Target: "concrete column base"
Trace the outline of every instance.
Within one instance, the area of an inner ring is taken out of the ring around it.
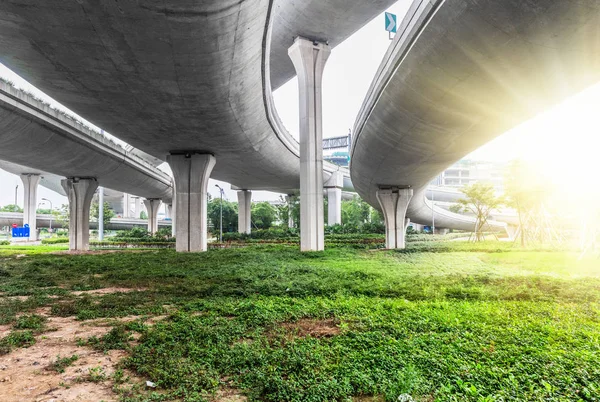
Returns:
[[[328,205],[328,226],[338,225],[342,223],[341,214],[342,189],[337,187],[331,188],[326,188],[327,193]]]
[[[161,199],[144,199],[144,203],[146,207],[148,215],[148,230],[151,234],[155,234],[158,230],[158,215],[159,209],[161,205]]]
[[[390,188],[378,190],[376,195],[384,217],[386,229],[386,248],[391,249],[401,249],[405,248],[405,236],[406,230],[410,222],[406,217],[406,211],[413,194],[413,189],[403,189]]]
[[[300,125],[299,129],[300,147],[300,233],[301,251],[318,251],[324,249],[323,187],[322,124],[322,78],[325,65],[331,51],[329,46],[323,43],[317,43],[307,39],[298,37],[287,51],[293,63],[298,77],[299,91]]]
[[[207,250],[207,189],[209,178],[216,161],[213,155],[192,152],[168,155],[167,160],[173,172],[175,183],[175,202],[176,248],[177,252],[199,252]]]
[[[286,200],[288,208],[288,220],[287,225],[288,223],[288,228],[294,228],[295,224],[294,219],[292,214],[293,206],[293,195],[286,195]]]
[[[37,216],[36,212],[37,208],[37,191],[39,182],[41,178],[39,174],[22,174],[20,175],[24,188],[24,199],[23,222],[23,226],[27,224],[30,229],[29,241],[37,241]]]
[[[69,201],[69,247],[71,251],[85,251],[89,250],[89,221],[91,202],[98,185],[96,178],[69,178],[61,181],[62,186],[67,194]]]
[[[251,202],[252,192],[247,190],[242,190],[237,192],[238,200],[238,232],[242,233],[251,234]]]

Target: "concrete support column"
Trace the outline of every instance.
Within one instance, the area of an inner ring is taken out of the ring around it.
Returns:
[[[139,197],[135,197],[134,216],[135,219],[139,219],[140,218],[141,210],[141,200]]]
[[[155,234],[158,230],[158,215],[159,209],[161,205],[161,199],[144,199],[144,203],[146,207],[148,216],[148,230],[151,234]]]
[[[103,242],[104,238],[104,188],[100,186],[98,188],[98,210],[99,214],[98,221],[98,240]]]
[[[171,218],[171,233],[172,237],[176,237],[176,196],[175,183],[173,183],[173,189],[172,200],[170,216]]]
[[[37,216],[36,212],[37,206],[37,190],[40,179],[41,178],[39,174],[21,174],[20,176],[23,183],[24,191],[23,225],[29,225],[30,231],[29,241],[37,241]]]
[[[124,193],[123,196],[123,218],[130,218],[131,216],[131,209],[130,211],[131,205],[131,198],[130,194]]]
[[[252,192],[247,190],[241,190],[237,192],[238,200],[238,232],[242,233],[251,234],[251,202]]]
[[[343,175],[340,171],[335,171],[324,184],[327,193],[328,203],[328,225],[331,226],[342,223],[341,214],[342,191],[343,183]]]
[[[98,186],[98,181],[94,178],[69,178],[61,181],[62,186],[67,194],[69,201],[69,247],[71,251],[84,251],[89,249],[89,221],[91,201]]]
[[[401,249],[405,248],[405,236],[406,230],[410,222],[406,217],[406,211],[413,194],[413,189],[406,189],[389,188],[378,190],[376,195],[384,217],[386,229],[386,248],[391,249]]]
[[[216,162],[215,156],[208,154],[189,152],[185,153],[168,155],[167,161],[172,169],[175,181],[175,193],[176,250],[180,252],[198,252],[207,250],[207,187],[211,172]]]
[[[172,217],[172,204],[165,204],[165,218],[167,219],[171,219]]]
[[[288,228],[293,228],[294,226],[294,219],[292,214],[293,206],[293,197],[292,195],[288,195],[287,197],[286,195],[286,200],[288,208]]]
[[[288,52],[297,73],[299,86],[299,105],[300,167],[300,211],[301,251],[316,251],[324,249],[323,189],[322,122],[322,78],[325,65],[330,53],[330,49],[328,45],[297,37]]]

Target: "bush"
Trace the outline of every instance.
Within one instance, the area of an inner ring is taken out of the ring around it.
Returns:
[[[52,238],[42,239],[41,242],[43,244],[50,245],[54,244],[58,244],[69,243],[69,238],[67,237],[59,237],[57,238]]]
[[[0,240],[0,245],[9,245],[11,244],[10,241],[6,240]]]

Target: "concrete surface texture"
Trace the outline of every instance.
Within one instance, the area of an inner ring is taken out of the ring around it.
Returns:
[[[27,94],[1,81],[0,83],[0,160],[11,162],[13,167],[24,166],[25,169],[12,173],[20,174],[35,172],[51,173],[58,177],[95,177],[103,186],[145,197],[170,199],[172,190],[170,186],[171,182],[169,175],[161,171],[130,149],[126,150],[101,134],[92,131],[77,122]],[[0,166],[11,172],[11,167],[4,168],[5,161]]]
[[[168,155],[168,162],[172,169],[175,181],[175,212],[176,232],[176,250],[182,252],[198,252],[207,250],[207,194],[207,188],[209,179],[216,162],[216,158],[212,154],[194,153],[187,153],[183,154]]]
[[[37,189],[40,179],[40,175],[28,173],[29,174],[21,174],[21,179],[23,184],[24,192],[23,224],[29,225],[30,231],[29,240],[33,241],[37,240],[37,222],[36,218],[37,200]]]
[[[405,248],[405,238],[406,230],[410,222],[410,218],[406,218],[406,211],[413,196],[413,189],[400,189],[391,187],[389,188],[379,189],[376,194],[377,199],[384,218],[386,230],[386,248],[391,249],[400,249]]]
[[[241,190],[237,192],[238,202],[238,232],[247,234],[251,233],[251,212],[252,196],[252,192],[247,190]]]
[[[390,5],[395,0],[339,0],[315,1],[226,0],[203,2],[156,3],[152,1],[136,2],[90,1],[68,2],[60,1],[9,0],[0,3],[0,45],[3,49],[2,62],[42,90],[82,116],[139,149],[163,160],[172,151],[199,150],[213,153],[217,160],[212,178],[226,181],[241,188],[271,190],[289,193],[299,188],[299,171],[298,144],[288,133],[280,130],[270,109],[271,79],[277,87],[295,74],[286,52],[295,37],[304,36],[338,44]]]
[[[322,116],[322,79],[325,66],[331,51],[329,45],[298,37],[288,51],[297,73],[299,86],[300,158],[300,245],[301,251],[318,251],[324,249],[323,181]]]
[[[73,251],[85,251],[89,249],[89,227],[90,209],[92,198],[98,186],[97,180],[93,178],[73,178],[71,179],[64,179],[62,183],[63,187],[69,198],[69,249]]]
[[[415,193],[406,214],[415,223],[430,224],[433,211],[437,227],[472,229],[472,220],[432,206],[425,196],[425,187],[440,172],[478,147],[527,119],[600,80],[600,2],[584,0],[486,1],[464,0],[418,0],[413,3],[375,77],[355,124],[351,168],[351,177],[357,192],[373,206],[378,206],[377,191],[383,186],[412,187]]]
[[[151,234],[155,234],[158,229],[158,215],[159,209],[161,205],[161,199],[145,199],[144,202],[147,211],[148,217],[148,227],[147,225],[148,230]]]

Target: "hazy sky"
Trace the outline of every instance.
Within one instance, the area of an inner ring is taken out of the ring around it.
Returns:
[[[541,161],[552,171],[567,178],[575,172],[589,172],[589,175],[580,175],[585,182],[591,174],[600,171],[597,161],[600,100],[600,85],[596,85],[547,112],[519,126],[481,148],[468,157],[475,159],[501,161],[506,161],[519,157]],[[324,137],[345,135],[354,124],[355,119],[373,77],[390,43],[387,33],[384,29],[384,18],[383,13],[331,52],[324,74],[323,91],[323,127]],[[275,92],[274,97],[278,112],[285,126],[293,136],[298,137],[298,95],[297,80],[293,79]],[[19,177],[0,170],[0,205],[13,204],[15,186],[19,184],[18,203],[22,206],[22,186]],[[43,97],[43,95],[0,64],[0,76],[7,77],[20,86]],[[50,198],[55,206],[66,203],[66,198],[40,186],[37,199]],[[226,189],[226,197],[231,200],[237,200],[235,192],[230,190],[229,184],[211,180],[208,191],[215,197],[220,193],[215,186],[216,182]],[[399,21],[410,6],[411,0],[400,0],[387,11],[397,14]],[[265,192],[254,192],[253,200],[268,200],[277,199],[279,195]]]

